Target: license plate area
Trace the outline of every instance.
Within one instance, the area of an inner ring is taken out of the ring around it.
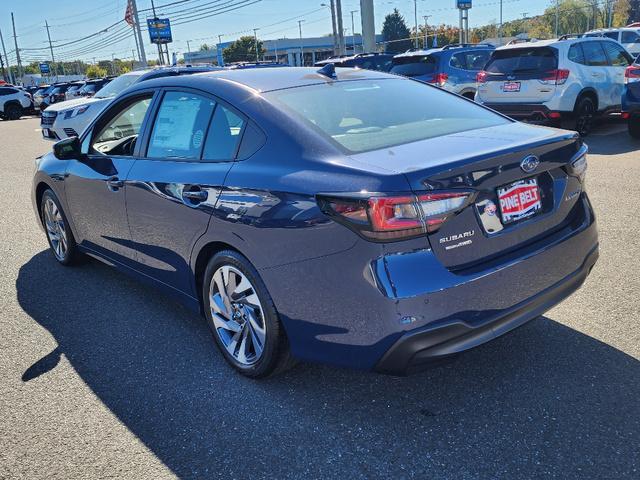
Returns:
[[[498,188],[497,192],[502,223],[505,225],[511,224],[533,216],[542,211],[542,202],[540,189],[537,178],[529,178],[531,179],[521,180]]]
[[[502,90],[505,92],[520,92],[521,88],[521,82],[507,81],[505,81],[502,86]]]

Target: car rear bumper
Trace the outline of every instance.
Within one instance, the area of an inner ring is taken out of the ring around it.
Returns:
[[[452,271],[444,267],[422,238],[386,246],[361,240],[343,252],[261,270],[259,271],[268,287],[287,333],[293,355],[301,359],[349,367],[401,374],[412,371],[415,365],[477,346],[538,316],[569,295],[580,285],[597,259],[598,239],[594,215],[586,195],[582,194],[569,223],[545,237],[506,255],[460,271]]]
[[[566,298],[578,289],[586,279],[598,258],[598,248],[596,245],[590,252],[581,266],[574,272],[550,287],[520,303],[510,308],[488,317],[479,325],[472,325],[459,318],[435,327],[428,327],[404,334],[385,354],[375,367],[378,372],[396,375],[404,375],[426,368],[435,361],[478,346],[509,332],[538,317]]]
[[[551,123],[566,118],[572,114],[572,112],[565,112],[552,110],[543,104],[523,104],[519,103],[515,104],[507,103],[483,103],[483,105],[510,117],[516,120],[525,121],[533,123]]]

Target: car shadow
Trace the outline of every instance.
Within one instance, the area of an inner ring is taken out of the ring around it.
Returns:
[[[597,125],[589,136],[584,139],[589,148],[589,153],[603,155],[612,155],[623,154],[636,151],[640,148],[640,140],[632,138],[628,133],[626,123],[620,120],[609,120],[601,122]]]
[[[20,306],[54,337],[59,346],[42,358],[24,358],[23,382],[32,381],[56,368],[63,354],[91,390],[164,464],[180,477],[220,476],[226,478],[268,477],[275,478],[381,477],[405,478],[429,474],[429,478],[531,478],[544,475],[559,478],[624,478],[639,469],[640,395],[640,361],[608,345],[545,317],[537,320],[504,337],[421,374],[403,378],[303,364],[283,375],[262,381],[251,381],[232,372],[215,349],[206,323],[192,312],[93,260],[77,268],[60,267],[48,251],[42,251],[21,267],[16,284]]]

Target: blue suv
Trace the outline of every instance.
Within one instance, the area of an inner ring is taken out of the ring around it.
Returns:
[[[438,49],[418,50],[413,50],[394,56],[393,65],[390,72],[430,83],[473,100],[477,89],[476,78],[477,73],[482,70],[488,61],[495,47],[485,44],[451,44]]]
[[[622,100],[622,117],[628,120],[628,127],[629,133],[632,137],[640,139],[640,55],[634,63],[628,67],[625,72],[625,79]]]

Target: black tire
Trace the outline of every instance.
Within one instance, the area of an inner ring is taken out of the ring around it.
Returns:
[[[10,105],[6,105],[4,110],[4,115],[7,120],[16,120],[20,119],[23,113],[23,111],[22,107],[14,104],[8,104]]]
[[[574,125],[573,130],[577,131],[582,137],[586,137],[591,132],[596,112],[595,104],[590,97],[582,97],[576,104],[574,111],[575,122]]]
[[[640,115],[638,116],[632,116],[628,121],[628,129],[629,135],[635,139],[640,139]]]
[[[474,101],[475,99],[475,92],[467,92],[463,94],[462,95],[462,96],[470,100]]]
[[[212,332],[215,342],[225,359],[232,367],[245,376],[253,378],[262,378],[282,372],[294,366],[297,362],[291,357],[288,341],[274,304],[268,291],[258,272],[245,257],[233,250],[225,250],[218,253],[211,258],[205,270],[202,289],[202,295],[204,311],[207,322]],[[210,293],[214,275],[222,267],[231,267],[239,271],[249,281],[259,300],[263,312],[262,321],[266,332],[262,351],[258,359],[253,363],[248,365],[239,361],[229,352],[214,322],[212,307],[212,299]]]
[[[55,194],[52,190],[48,189],[43,194],[39,207],[41,215],[42,222],[48,242],[55,259],[62,265],[67,266],[75,264],[81,258],[81,254],[78,250],[76,242],[68,223],[67,218],[62,208],[60,203]],[[63,232],[66,246],[62,254],[57,247],[53,238],[51,225],[48,225],[47,209],[49,200],[54,203],[61,218],[61,223],[57,222],[58,233]]]

